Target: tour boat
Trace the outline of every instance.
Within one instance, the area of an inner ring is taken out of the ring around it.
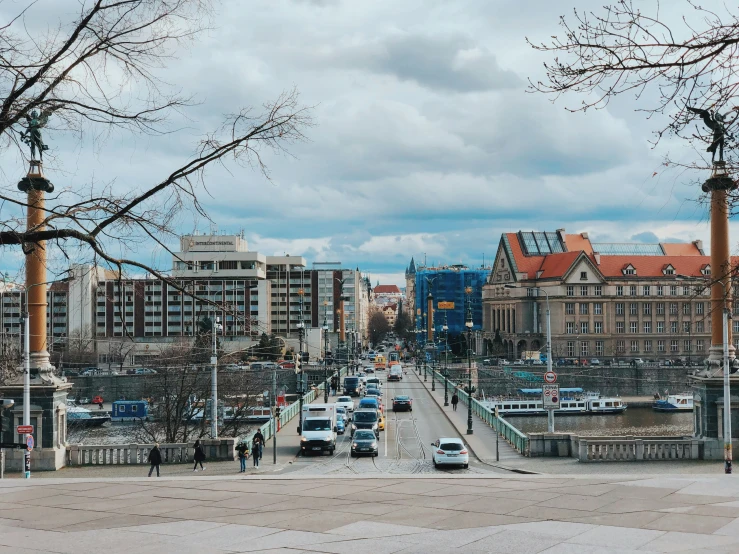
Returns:
[[[626,410],[627,406],[620,397],[605,397],[595,392],[585,392],[580,388],[560,388],[560,408],[554,411],[558,414],[579,415],[610,414],[619,414]],[[543,407],[543,403],[541,399],[541,389],[518,389],[524,397],[516,398],[498,398],[484,399],[479,402],[493,413],[498,407],[498,413],[505,416],[524,415],[544,415],[548,412]]]
[[[86,427],[99,427],[106,423],[111,421],[111,417],[109,413],[105,412],[94,412],[86,408],[76,405],[72,402],[67,403],[67,421],[69,426]]]
[[[653,405],[653,410],[661,412],[688,412],[693,411],[693,395],[689,393],[683,393],[681,394],[669,394],[665,397],[656,399]]]

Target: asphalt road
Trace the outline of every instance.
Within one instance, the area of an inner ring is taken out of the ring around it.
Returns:
[[[371,473],[375,474],[442,473],[459,474],[478,473],[488,473],[496,469],[480,463],[471,454],[469,469],[450,467],[439,469],[433,468],[431,443],[441,437],[460,437],[457,431],[438,407],[420,382],[418,377],[409,366],[401,382],[386,382],[387,372],[376,373],[382,381],[383,402],[385,406],[386,428],[380,433],[378,457],[351,458],[350,453],[351,440],[348,432],[339,437],[334,455],[298,456],[287,471],[305,474],[356,474]],[[393,413],[392,408],[392,397],[407,393],[413,400],[413,411]]]

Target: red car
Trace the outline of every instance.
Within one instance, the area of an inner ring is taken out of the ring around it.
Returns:
[[[98,395],[96,396],[94,396],[92,400],[92,404],[103,404],[104,401],[103,400],[102,396]]]

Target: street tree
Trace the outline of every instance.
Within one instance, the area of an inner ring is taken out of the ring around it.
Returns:
[[[406,311],[399,308],[393,329],[396,335],[403,341],[407,341],[413,338],[414,336],[413,322],[410,316]]]
[[[368,329],[370,342],[375,345],[379,344],[383,339],[391,330],[390,326],[386,318],[383,314],[381,310],[373,310],[369,317]]]

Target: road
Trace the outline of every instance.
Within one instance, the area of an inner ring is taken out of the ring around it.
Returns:
[[[468,474],[498,472],[499,470],[481,463],[470,454],[470,467],[466,469],[453,467],[439,469],[433,468],[431,443],[440,437],[459,437],[458,433],[419,381],[419,377],[409,367],[401,382],[386,383],[387,372],[377,372],[383,383],[383,401],[386,407],[386,430],[380,433],[379,446],[379,456],[375,458],[370,457],[352,458],[350,454],[351,439],[348,432],[338,438],[336,451],[333,456],[300,456],[291,464],[290,473],[311,474],[389,474],[428,473]],[[407,393],[413,400],[413,411],[393,413],[392,408],[392,397]]]

